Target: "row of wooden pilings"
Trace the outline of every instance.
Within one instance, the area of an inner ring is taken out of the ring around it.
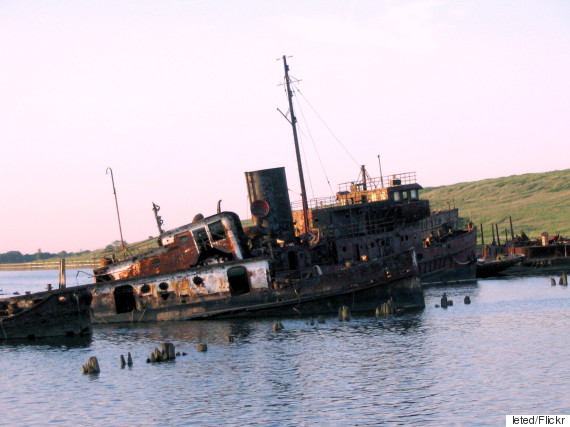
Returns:
[[[157,363],[175,360],[178,355],[187,356],[185,352],[181,353],[175,351],[174,343],[162,343],[162,350],[155,348],[146,361],[146,363]],[[91,357],[87,363],[81,367],[84,374],[96,374],[100,373],[100,369],[98,361],[96,357]],[[376,317],[393,314],[397,311],[391,299],[376,309]],[[338,309],[338,320],[345,322],[351,320],[351,314],[349,306],[343,305]],[[133,367],[133,361],[130,351],[125,359],[124,355],[120,355],[120,364],[121,368],[129,367]],[[278,333],[284,328],[282,323],[279,321],[273,324],[273,330]],[[197,352],[204,352],[208,349],[207,344],[197,344]],[[320,315],[316,317],[317,323],[325,323],[325,316]],[[225,338],[229,342],[234,342],[236,337],[229,335]],[[310,317],[309,322],[311,325],[315,325],[315,318]]]
[[[567,275],[566,271],[565,273],[564,271],[559,279],[558,284],[562,286],[568,286]],[[556,279],[553,277],[550,278],[551,284],[553,286],[557,285],[556,284]]]

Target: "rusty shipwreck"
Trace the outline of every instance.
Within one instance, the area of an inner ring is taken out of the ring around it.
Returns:
[[[133,322],[223,317],[291,315],[296,314],[318,315],[336,313],[343,304],[355,311],[373,311],[385,304],[392,311],[425,307],[420,275],[427,281],[473,279],[475,274],[476,227],[470,226],[460,230],[457,209],[431,213],[429,201],[420,199],[421,186],[415,181],[415,172],[370,179],[362,166],[361,179],[342,185],[335,197],[308,201],[306,195],[287,62],[283,56],[289,106],[288,115],[283,114],[292,126],[301,188],[301,203],[292,207],[284,167],[245,173],[253,224],[244,229],[238,216],[231,212],[221,212],[205,218],[198,214],[190,224],[163,232],[155,204],[155,213],[160,233],[156,247],[139,253],[122,252],[106,257],[102,266],[94,269],[95,284],[85,287],[93,294],[92,317],[94,322]]]
[[[88,290],[73,288],[69,288],[10,297],[0,300],[0,340],[45,338],[50,337],[64,337],[91,335],[91,326],[90,307],[92,296]]]
[[[160,234],[157,247],[137,254],[123,252],[106,258],[102,266],[94,270],[95,284],[84,287],[93,294],[92,318],[95,323],[107,322],[178,320],[217,317],[264,316],[306,314],[314,315],[336,313],[344,304],[354,311],[373,311],[385,304],[391,311],[424,308],[424,300],[415,248],[402,246],[396,251],[386,252],[372,243],[383,233],[392,235],[394,231],[387,228],[368,229],[356,241],[350,226],[331,233],[322,232],[311,217],[305,191],[287,63],[283,56],[290,114],[301,184],[302,210],[300,215],[292,212],[284,167],[245,173],[254,224],[244,230],[238,216],[231,212],[221,212],[205,218],[198,214],[191,223],[164,233],[155,207]],[[344,246],[354,242],[371,250],[360,250],[356,256]]]
[[[237,215],[231,212],[222,212],[164,233],[160,237],[161,246],[137,256],[113,262],[94,270],[97,283],[85,286],[93,293],[92,318],[95,323],[158,321],[219,317],[268,316],[307,314],[314,315],[336,313],[341,305],[347,305],[354,311],[366,310],[373,311],[388,301],[394,309],[422,308],[424,301],[414,251],[372,260],[349,263],[340,261],[331,255],[331,241],[323,240],[315,244],[298,239],[293,232],[293,224],[290,209],[289,220],[278,214],[278,203],[266,196],[263,200],[274,209],[264,218],[269,222],[262,230],[257,226],[244,231]],[[261,172],[285,173],[280,169]]]

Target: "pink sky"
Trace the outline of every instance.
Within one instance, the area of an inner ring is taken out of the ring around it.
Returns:
[[[110,175],[105,175],[106,167],[113,167],[125,241],[134,242],[157,234],[151,202],[159,204],[166,229],[190,222],[196,213],[213,214],[220,198],[223,208],[249,218],[244,171],[286,166],[292,201],[299,189],[290,127],[276,109],[287,110],[280,56],[288,54],[292,77],[300,78],[299,90],[335,134],[328,131],[301,96],[297,96],[309,197],[329,196],[338,183],[357,179],[361,163],[378,176],[377,154],[381,154],[383,174],[414,171],[424,187],[570,167],[570,3],[563,1],[377,1],[373,2],[161,1],[22,1],[0,3],[0,137],[2,152],[0,159],[0,254],[14,249],[24,253],[93,250],[119,239]]]

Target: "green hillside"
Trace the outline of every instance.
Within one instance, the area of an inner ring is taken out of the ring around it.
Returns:
[[[507,228],[510,237],[509,214],[512,218],[515,235],[522,230],[530,237],[538,237],[545,231],[552,235],[558,233],[570,238],[570,169],[552,172],[519,175],[432,188],[425,188],[422,193],[422,199],[429,199],[432,210],[445,209],[449,206],[458,208],[460,216],[468,220],[470,218],[477,227],[483,224],[485,242],[490,243],[492,239],[491,225],[497,222],[502,242]],[[479,235],[478,244],[481,240]]]

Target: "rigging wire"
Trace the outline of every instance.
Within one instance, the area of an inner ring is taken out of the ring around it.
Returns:
[[[306,127],[311,141],[322,169],[328,185],[332,195],[334,196],[334,192],[331,185],[329,178],[327,174],[320,155],[309,127],[302,108],[301,104],[297,99],[296,103],[303,119],[304,126]],[[313,196],[314,199],[314,193]]]
[[[312,110],[317,116],[321,121],[326,128],[328,129],[331,134],[337,141],[345,151],[355,164],[359,167],[360,167],[360,165],[354,158],[348,150],[327,124],[318,113],[311,104],[304,96],[303,94],[298,87],[296,88],[299,93],[307,103]]]

